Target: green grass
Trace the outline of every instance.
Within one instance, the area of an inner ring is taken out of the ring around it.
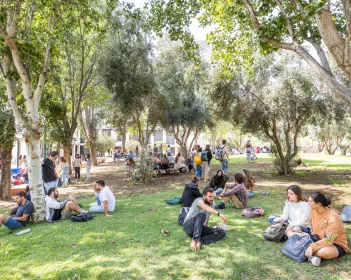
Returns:
[[[31,233],[15,237],[7,228],[0,228],[0,279],[7,279],[207,279],[346,279],[350,277],[349,266],[351,259],[349,255],[340,259],[323,262],[326,266],[316,268],[307,263],[297,263],[283,255],[280,250],[283,244],[264,241],[260,233],[268,226],[267,217],[271,215],[278,215],[282,212],[285,196],[285,189],[272,189],[270,197],[259,194],[249,200],[249,207],[260,206],[265,209],[265,217],[250,219],[241,217],[241,211],[228,206],[223,212],[228,218],[229,230],[225,239],[208,246],[203,246],[200,251],[192,252],[189,248],[190,240],[176,222],[180,206],[169,206],[162,200],[182,194],[180,190],[175,190],[140,196],[117,198],[117,210],[110,219],[96,213],[94,219],[86,223],[74,223],[67,221],[51,224],[30,225]],[[160,233],[164,227],[172,233],[168,239]],[[218,217],[212,216],[209,223],[213,225],[219,221]],[[82,201],[84,206],[93,201],[92,199]],[[346,226],[349,237],[351,233],[351,225]]]

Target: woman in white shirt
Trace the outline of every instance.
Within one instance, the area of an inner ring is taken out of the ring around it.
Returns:
[[[293,185],[287,188],[287,192],[288,200],[286,201],[282,216],[278,217],[270,217],[269,220],[270,222],[283,221],[287,221],[289,225],[286,231],[286,233],[289,231],[311,233],[310,218],[310,207],[302,193],[302,191],[300,187],[296,185]]]

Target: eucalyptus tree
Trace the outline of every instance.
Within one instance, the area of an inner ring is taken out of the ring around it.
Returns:
[[[57,58],[61,47],[60,34],[64,33],[69,29],[76,29],[79,20],[65,20],[83,16],[88,17],[91,9],[91,1],[76,0],[70,1],[15,0],[9,1],[0,1],[0,29],[2,64],[2,69],[4,70],[8,100],[17,123],[22,127],[22,131],[28,147],[29,184],[33,203],[36,210],[33,215],[33,220],[37,222],[45,219],[45,205],[41,174],[40,134],[39,105],[50,68],[50,61]],[[106,11],[110,11],[110,7],[114,6],[114,1],[106,1]],[[15,90],[14,78],[21,87],[20,91]],[[19,105],[20,100],[24,100],[23,108]]]
[[[330,64],[329,56],[333,58],[338,68],[344,72],[348,80],[351,80],[351,48],[350,44],[351,30],[351,14],[349,1],[343,0],[300,1],[280,0],[267,1],[263,0],[188,0],[182,1],[174,0],[166,1],[150,0],[149,8],[150,16],[150,26],[159,34],[165,31],[169,33],[172,40],[183,40],[188,51],[193,54],[196,47],[193,36],[190,32],[189,26],[196,17],[202,26],[212,26],[212,30],[208,35],[208,40],[212,45],[214,58],[222,62],[222,71],[231,76],[233,67],[250,67],[254,59],[253,54],[259,50],[261,54],[267,54],[281,49],[296,53],[301,58],[307,62],[314,71],[328,86],[331,91],[351,103],[351,90],[336,77]],[[327,47],[327,54],[323,46]]]

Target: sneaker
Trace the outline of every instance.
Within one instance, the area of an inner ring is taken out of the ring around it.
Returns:
[[[320,266],[321,260],[321,258],[316,256],[312,256],[308,261],[312,263],[311,264],[317,267]]]
[[[225,204],[223,202],[219,203],[219,204],[215,206],[215,209],[225,209]]]
[[[81,209],[81,213],[83,214],[87,214],[89,212],[87,210]]]

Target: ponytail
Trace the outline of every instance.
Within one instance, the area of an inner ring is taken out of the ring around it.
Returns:
[[[319,203],[323,206],[325,207],[329,207],[329,206],[332,202],[331,200],[326,198],[325,195],[319,192],[314,192],[316,193],[311,194],[311,196],[310,196],[315,203]]]

